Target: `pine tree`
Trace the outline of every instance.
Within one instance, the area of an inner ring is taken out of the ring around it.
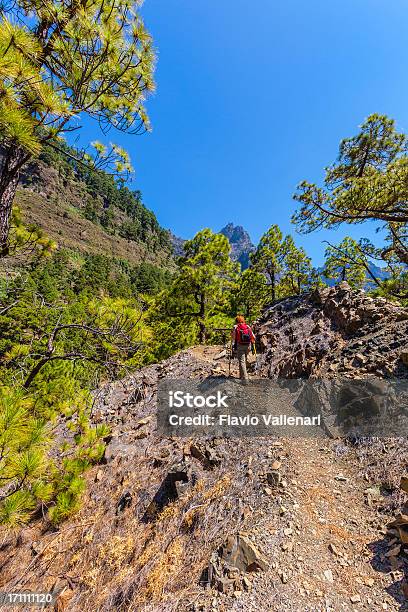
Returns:
[[[161,327],[160,334],[164,343],[167,336],[170,342],[175,341],[175,347],[180,347],[180,342],[187,342],[192,343],[192,339],[198,335],[199,343],[204,343],[208,337],[211,318],[227,309],[230,303],[231,291],[237,278],[239,265],[230,259],[230,252],[231,248],[227,238],[221,234],[215,234],[209,229],[204,229],[195,235],[193,239],[184,243],[184,256],[179,259],[179,272],[168,291],[164,292],[157,297],[155,313],[152,317]]]
[[[386,116],[374,114],[368,117],[362,125],[359,134],[340,143],[338,161],[327,169],[323,188],[305,181],[300,184],[294,197],[301,203],[301,207],[293,217],[293,221],[301,231],[308,232],[324,227],[335,227],[342,223],[356,224],[368,220],[378,220],[388,228],[388,244],[384,252],[384,260],[396,255],[400,262],[408,263],[407,227],[408,221],[408,170],[407,137],[396,130],[394,121]]]
[[[275,301],[278,296],[278,287],[280,278],[289,247],[287,238],[284,239],[281,231],[278,225],[272,225],[267,232],[263,235],[255,252],[251,256],[251,262],[255,270],[266,275],[272,301]]]
[[[308,288],[310,284],[312,269],[311,259],[307,255],[305,251],[302,247],[296,247],[293,237],[289,236],[286,238],[285,247],[286,253],[284,261],[284,268],[280,284],[280,290],[282,295],[289,295],[300,294]]]
[[[154,57],[151,39],[138,12],[140,1],[104,0],[77,2],[73,0],[63,3],[53,0],[45,3],[17,0],[6,14],[2,11],[0,25],[0,144],[2,151],[0,178],[0,253],[7,253],[12,205],[21,169],[33,155],[38,155],[45,144],[58,148],[58,139],[65,133],[78,128],[79,117],[86,113],[106,128],[113,126],[120,130],[136,133],[150,126],[143,105],[146,94],[154,89],[153,77]],[[109,150],[95,142],[96,157],[99,161],[112,162],[119,173],[130,167],[128,157],[122,149],[112,144]]]
[[[22,393],[5,386],[0,386],[0,524],[6,524],[11,527],[26,522],[38,503],[47,501],[52,497],[53,489],[48,480],[49,460],[47,455],[50,445],[49,432],[46,421],[33,415],[33,402],[29,398],[25,398]]]
[[[367,281],[367,262],[360,250],[357,242],[349,237],[345,237],[338,246],[329,244],[325,252],[325,260],[324,273],[326,277],[338,281],[347,281],[351,287],[359,289],[363,287]]]
[[[327,286],[327,283],[323,280],[321,270],[317,268],[313,267],[310,273],[309,280],[308,288],[311,290],[319,289],[323,288]]]
[[[250,267],[243,271],[238,280],[234,296],[235,308],[235,312],[243,312],[248,320],[253,320],[259,316],[268,298],[268,287],[265,275]]]
[[[141,333],[145,328],[140,305],[133,299],[88,296],[86,290],[76,297],[69,287],[65,293],[61,288],[63,281],[61,272],[67,265],[63,257],[60,265],[40,261],[28,277],[21,273],[10,279],[0,277],[0,522],[12,527],[28,521],[34,512],[40,508],[53,522],[58,523],[78,508],[85,484],[82,472],[102,457],[108,432],[105,425],[92,426],[90,420],[92,397],[89,390],[111,375],[120,376],[129,367],[139,366],[144,358]],[[58,446],[62,422],[66,428],[64,448]]]

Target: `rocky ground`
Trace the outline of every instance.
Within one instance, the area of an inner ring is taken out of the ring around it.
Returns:
[[[346,282],[335,287],[319,289],[306,296],[297,296],[285,299],[266,309],[256,326],[256,330],[262,350],[259,362],[259,374],[271,377],[325,377],[346,376],[355,378],[370,375],[388,378],[408,378],[408,370],[405,365],[408,361],[408,310],[381,297],[375,298],[369,296],[363,291],[352,290]]]
[[[408,562],[404,547],[404,493],[398,490],[399,479],[407,466],[407,443],[401,440],[370,440],[352,444],[340,439],[270,438],[205,440],[161,437],[156,431],[156,387],[160,378],[196,378],[202,380],[209,376],[228,377],[228,359],[221,347],[198,347],[180,353],[160,364],[146,367],[131,377],[102,389],[96,397],[93,420],[110,424],[112,432],[103,464],[92,469],[88,476],[89,484],[81,511],[55,531],[42,517],[15,533],[4,533],[0,550],[1,590],[53,590],[58,593],[57,610],[232,611],[262,610],[309,612],[408,609],[406,574]],[[344,288],[310,297],[304,306],[294,299],[278,304],[259,322],[258,332],[265,351],[251,375],[273,375],[278,371],[291,375],[303,368],[311,373],[328,372],[334,362],[341,368],[350,349],[348,375],[362,376],[362,368],[354,357],[354,344],[364,338],[357,351],[370,359],[375,352],[386,356],[386,365],[403,377],[408,372],[401,357],[406,349],[406,310],[377,301],[373,302]],[[384,330],[378,329],[354,305],[354,299],[383,310]],[[382,346],[392,338],[396,346],[386,353]],[[279,327],[274,315],[280,307],[284,323]],[[283,369],[278,365],[284,355],[291,366]],[[319,321],[319,334],[307,333]],[[372,333],[373,342],[368,349],[364,342]],[[312,354],[319,365],[310,370]],[[230,375],[238,375],[234,363]],[[327,303],[332,297],[338,306]],[[350,327],[353,316],[359,321]]]

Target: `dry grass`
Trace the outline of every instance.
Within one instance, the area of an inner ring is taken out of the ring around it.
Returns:
[[[140,522],[142,508],[130,508],[119,521],[105,515],[76,542],[65,566],[71,576],[79,577],[81,587],[68,602],[69,609],[98,610],[149,610],[171,611],[196,598],[202,592],[198,586],[199,578],[211,555],[230,533],[249,528],[254,517],[252,513],[244,511],[246,507],[259,505],[259,483],[257,479],[248,479],[241,464],[245,456],[254,455],[254,446],[264,456],[261,444],[252,441],[241,444],[226,442],[228,460],[212,471],[201,471],[194,486],[190,486],[180,498],[166,506],[152,524]],[[134,466],[133,473],[127,486],[132,490],[142,489],[142,485],[138,479],[141,469]],[[147,470],[144,477],[151,482],[151,498],[161,478]],[[111,497],[118,498],[118,493],[110,492]],[[194,462],[195,470],[200,467]]]
[[[102,558],[104,562],[112,569],[116,570],[122,566],[126,560],[128,560],[135,547],[135,543],[133,537],[129,534],[124,537],[113,535],[107,542],[99,546],[99,558]]]
[[[65,609],[97,612],[108,611],[174,612],[191,606],[204,592],[198,581],[213,554],[229,535],[241,530],[250,531],[261,515],[270,512],[274,501],[262,493],[263,485],[261,475],[272,461],[271,439],[220,439],[214,441],[214,450],[220,458],[220,465],[211,470],[205,469],[199,460],[184,452],[191,441],[161,438],[153,431],[146,439],[135,440],[135,453],[128,456],[118,457],[107,464],[91,470],[87,475],[89,485],[80,512],[63,526],[60,535],[47,531],[45,522],[39,519],[36,535],[31,538],[41,540],[41,546],[50,543],[47,556],[32,556],[30,537],[25,537],[22,546],[16,545],[16,536],[10,536],[10,546],[0,551],[0,562],[3,566],[3,584],[24,572],[26,582],[16,584],[14,588],[30,585],[33,590],[41,590],[45,584],[56,582],[70,592],[63,597]],[[187,471],[189,480],[181,487],[178,499],[167,504],[155,518],[144,520],[146,512],[169,473],[182,464]],[[149,414],[144,402],[138,407],[129,409],[124,435],[125,441],[129,424]],[[123,511],[118,511],[118,503],[126,490],[132,495],[132,504]],[[102,471],[102,477],[95,479],[96,471]],[[248,476],[248,465],[252,465],[252,475]],[[190,356],[192,367],[197,363]],[[158,463],[156,457],[165,458]]]
[[[383,496],[381,510],[388,514],[393,513],[399,510],[405,501],[405,497],[399,488],[401,476],[407,473],[408,465],[408,440],[405,438],[373,438],[360,441],[355,447],[355,451],[360,467],[360,469],[368,483],[366,487],[373,486],[378,486]]]
[[[182,565],[184,548],[181,537],[176,537],[171,543],[166,551],[160,555],[147,577],[145,590],[140,591],[135,603],[145,603],[149,601],[160,601],[163,596],[165,588],[171,577],[179,572]]]

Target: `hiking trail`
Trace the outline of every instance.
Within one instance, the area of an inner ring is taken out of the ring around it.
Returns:
[[[280,450],[279,460],[284,486],[281,491],[279,516],[263,514],[259,517],[254,533],[257,544],[265,553],[272,567],[268,572],[256,575],[250,592],[237,592],[231,610],[285,610],[302,611],[397,610],[405,610],[404,601],[397,584],[403,577],[398,560],[388,553],[397,544],[394,538],[386,538],[384,525],[367,502],[369,485],[363,477],[356,456],[339,440],[300,438],[284,438],[271,444]],[[222,347],[200,347],[191,350],[197,358],[211,361],[221,352]],[[217,361],[217,370],[228,375],[228,359],[224,357]],[[232,375],[237,376],[236,359],[231,368]]]

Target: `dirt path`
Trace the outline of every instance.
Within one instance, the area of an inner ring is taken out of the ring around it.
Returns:
[[[280,502],[279,517],[265,517],[258,527],[259,544],[265,552],[269,553],[273,571],[256,579],[252,593],[248,593],[248,602],[233,607],[237,609],[255,609],[261,605],[262,593],[269,592],[273,582],[274,601],[269,602],[266,609],[275,610],[379,610],[400,610],[400,606],[388,591],[397,576],[378,571],[380,562],[378,557],[390,550],[381,530],[383,525],[377,523],[375,513],[366,505],[364,491],[368,485],[356,474],[356,468],[346,455],[338,454],[342,447],[338,442],[325,442],[300,438],[283,440],[284,458],[282,467],[287,485],[283,490]]]
[[[339,440],[292,438],[270,443],[281,450],[279,457],[283,481],[278,494],[271,495],[271,510],[256,517],[250,535],[257,546],[268,558],[270,569],[255,576],[248,587],[248,591],[236,592],[233,598],[217,594],[212,603],[213,610],[262,610],[310,612],[330,612],[362,610],[408,610],[401,591],[402,561],[393,555],[397,542],[385,534],[385,520],[369,502],[369,483],[364,479],[353,450]],[[192,350],[197,358],[213,361],[223,347],[198,347]],[[226,358],[218,358],[214,371],[227,374],[228,362]],[[235,363],[231,374],[237,375]]]

